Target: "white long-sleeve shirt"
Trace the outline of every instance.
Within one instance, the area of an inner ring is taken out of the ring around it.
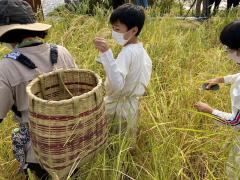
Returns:
[[[152,61],[143,47],[142,43],[138,43],[136,44],[130,44],[123,47],[116,60],[114,58],[111,50],[106,51],[106,52],[101,54],[98,60],[103,66],[106,73],[107,78],[105,83],[107,92],[107,96],[105,97],[106,109],[108,115],[113,115],[123,119],[127,120],[129,126],[133,126],[137,125],[135,121],[138,109],[138,97],[143,95],[146,87],[149,83],[152,70]]]
[[[231,88],[230,92],[232,108],[232,113],[223,112],[215,109],[216,110],[213,110],[212,114],[218,117],[222,120],[222,123],[226,124],[240,128],[240,73],[236,74],[227,76],[224,77],[224,83],[227,84],[231,84]]]

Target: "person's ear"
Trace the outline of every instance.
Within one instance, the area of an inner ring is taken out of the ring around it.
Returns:
[[[138,27],[136,26],[132,28],[132,31],[135,36],[138,32]]]

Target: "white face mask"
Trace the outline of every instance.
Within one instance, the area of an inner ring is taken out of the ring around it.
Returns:
[[[129,40],[125,40],[124,37],[124,33],[119,33],[115,31],[112,31],[112,38],[120,45],[124,46],[128,41]]]
[[[235,63],[240,64],[240,56],[237,55],[237,51],[233,51],[229,53],[229,58],[233,60]]]

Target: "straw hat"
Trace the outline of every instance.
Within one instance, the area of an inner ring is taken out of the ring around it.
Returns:
[[[5,34],[10,31],[19,29],[19,30],[40,31],[45,31],[51,28],[51,25],[36,22],[36,18],[33,11],[31,7],[26,1],[20,0],[0,0],[0,37],[1,37]]]

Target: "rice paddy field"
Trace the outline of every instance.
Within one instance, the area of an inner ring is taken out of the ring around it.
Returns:
[[[175,20],[171,13],[161,19],[155,16],[156,9],[149,9],[146,13],[147,17],[145,26],[141,34],[140,38],[153,61],[153,72],[150,84],[148,88],[147,96],[141,98],[140,115],[138,122],[139,133],[137,139],[137,145],[132,151],[127,136],[109,136],[106,148],[91,161],[80,168],[71,179],[102,180],[132,179],[147,180],[202,179],[227,179],[226,168],[229,151],[234,143],[233,139],[240,134],[228,127],[224,127],[216,124],[213,117],[196,111],[193,107],[194,103],[200,100],[224,111],[231,111],[229,91],[229,86],[221,85],[220,91],[212,92],[201,90],[201,85],[205,80],[218,76],[239,72],[239,67],[229,60],[224,48],[219,41],[219,33],[226,24],[240,16],[239,12],[235,11],[228,15],[221,13],[205,22]],[[54,14],[53,18],[45,21],[54,25],[48,36],[47,41],[65,46],[71,53],[79,67],[93,70],[105,78],[102,67],[94,61],[99,54],[94,47],[92,41],[96,35],[107,38],[116,56],[120,49],[111,39],[111,27],[108,21],[110,12],[97,7],[95,16],[77,15],[65,10]],[[12,113],[0,125],[0,180],[17,180],[24,179],[24,175],[18,173],[18,164],[13,156],[11,148],[11,131],[17,125],[12,119]],[[0,46],[0,57],[10,51],[3,46]]]

